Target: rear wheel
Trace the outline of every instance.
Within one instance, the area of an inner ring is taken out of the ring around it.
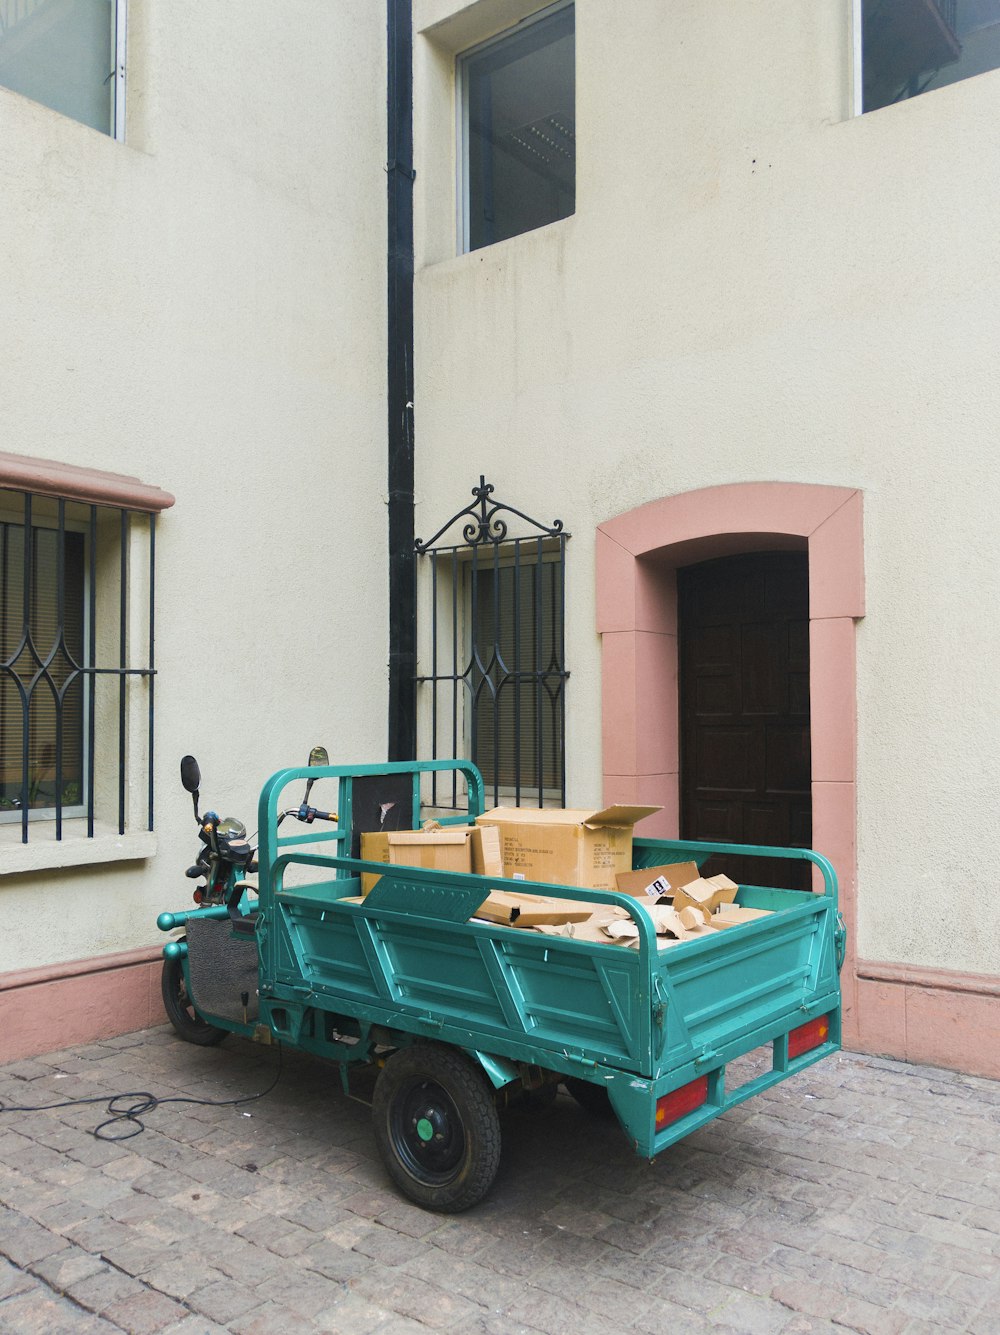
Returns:
[[[373,1101],[373,1123],[377,1146],[389,1174],[399,1189],[419,1206],[442,1213],[458,1213],[481,1201],[491,1186],[499,1165],[501,1145],[499,1119],[491,1092],[478,1069],[462,1054],[444,1046],[417,1044],[390,1056],[376,1083]]]
[[[228,1031],[208,1023],[197,1014],[187,992],[182,959],[175,957],[165,959],[161,979],[162,998],[168,1019],[179,1036],[186,1041],[197,1045],[206,1046],[217,1044],[226,1037]]]

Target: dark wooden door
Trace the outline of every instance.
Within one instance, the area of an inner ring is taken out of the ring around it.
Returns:
[[[772,551],[710,561],[678,570],[681,757],[681,837],[777,846],[811,847],[808,601],[808,567],[805,553]],[[714,859],[705,874],[723,870],[737,882],[809,889],[812,881],[807,863],[749,859]]]

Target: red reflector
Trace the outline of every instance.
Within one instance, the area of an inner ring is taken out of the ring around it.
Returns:
[[[794,1058],[828,1041],[830,1030],[829,1016],[823,1016],[791,1031],[788,1036],[788,1055],[790,1059]]]
[[[192,898],[196,904],[202,904],[204,896],[202,889],[198,888],[193,893]]]
[[[707,1101],[708,1091],[708,1077],[704,1076],[658,1099],[656,1105],[655,1123],[657,1131],[699,1108]]]

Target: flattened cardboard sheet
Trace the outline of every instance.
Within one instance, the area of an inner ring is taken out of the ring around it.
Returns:
[[[592,916],[592,906],[578,901],[530,895],[519,895],[515,893],[494,890],[478,909],[475,916],[486,921],[523,928],[545,925],[555,925],[585,921]]]
[[[717,929],[723,929],[733,927],[765,917],[770,916],[771,911],[746,907],[734,904],[724,905],[710,916],[709,922],[711,926]]]

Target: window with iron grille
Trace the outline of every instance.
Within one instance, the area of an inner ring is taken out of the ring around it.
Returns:
[[[487,566],[468,569],[471,640],[469,687],[473,706],[469,714],[469,754],[482,773],[487,789],[516,797],[562,792],[564,747],[562,548],[539,552],[536,539],[497,546],[486,554]]]
[[[0,488],[0,830],[26,844],[36,836],[61,841],[71,827],[75,836],[153,828],[153,591],[156,511],[173,502],[165,492],[113,475],[66,469],[62,473],[78,492],[91,491],[93,500]],[[0,475],[45,472],[43,463],[0,455]],[[123,490],[150,508],[141,510],[101,503],[96,499]]]
[[[564,603],[566,535],[559,520],[548,529],[519,512],[491,499],[492,488],[481,478],[474,505],[459,513],[427,543],[418,543],[418,552],[427,558],[422,585],[422,659],[428,669],[418,677],[418,731],[420,754],[435,758],[470,758],[483,774],[488,804],[565,804],[565,712]],[[541,532],[529,537],[511,537],[501,513],[519,517]],[[472,519],[463,525],[463,543],[442,545],[438,541],[455,522]],[[434,781],[431,806],[457,806],[458,791],[440,792]]]

